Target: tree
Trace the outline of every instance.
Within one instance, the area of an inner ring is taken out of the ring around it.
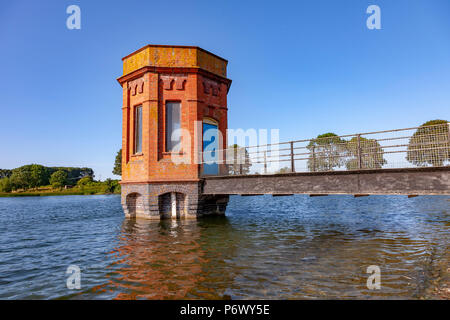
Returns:
[[[77,182],[77,185],[82,187],[87,185],[91,183],[93,180],[91,176],[87,176],[82,178]]]
[[[234,144],[228,148],[226,152],[227,152],[226,157],[227,157],[226,162],[228,166],[228,174],[233,175],[248,174],[250,171],[251,163],[249,155],[247,148]]]
[[[339,167],[345,165],[346,147],[346,141],[342,139],[333,133],[327,133],[316,136],[316,138],[311,140],[307,147],[310,152],[310,156],[307,163],[309,171],[333,171],[334,167]]]
[[[51,175],[50,180],[52,187],[61,189],[66,183],[67,181],[67,172],[62,170],[58,170]]]
[[[0,179],[3,178],[10,177],[12,173],[12,170],[6,169],[0,169]]]
[[[422,166],[432,165],[433,166],[442,166],[446,161],[450,161],[450,141],[448,121],[444,120],[432,120],[426,122],[419,127],[410,139],[407,149],[407,161],[415,165]]]
[[[20,189],[37,188],[37,187],[50,184],[49,179],[52,174],[58,171],[63,171],[67,173],[66,184],[75,184],[80,179],[84,177],[93,177],[95,172],[90,168],[55,167],[47,167],[36,164],[29,164],[31,165],[26,165],[10,170],[0,169],[0,178],[9,177],[13,190]]]
[[[291,168],[287,167],[282,167],[284,168],[280,168],[277,172],[278,173],[288,173],[292,172]]]
[[[10,179],[10,181],[14,190],[21,189],[27,190],[31,185],[31,175],[29,169],[25,166],[19,168],[13,169]]]
[[[113,193],[120,194],[121,192],[121,186],[119,182],[117,180],[116,183],[114,187]]]
[[[122,149],[120,149],[117,153],[115,160],[114,167],[112,172],[113,174],[121,176],[122,174]]]
[[[12,190],[12,185],[9,178],[7,177],[0,179],[0,192],[11,192]]]
[[[35,188],[43,185],[47,185],[49,182],[49,176],[47,168],[41,165],[35,164],[30,164],[32,165],[27,165],[16,168],[12,170],[11,179],[12,183],[16,189],[21,188],[26,189],[31,188]]]
[[[30,187],[34,188],[45,185],[48,185],[49,181],[49,176],[47,168],[41,165],[33,164],[29,166],[30,176]]]
[[[118,180],[113,180],[109,178],[104,181],[106,182],[103,182],[104,186],[104,192],[109,193],[114,193],[116,189],[119,185]]]
[[[90,168],[82,167],[84,168],[74,167],[48,167],[49,175],[50,175],[57,171],[61,170],[66,172],[67,174],[67,183],[75,185],[81,178],[88,176],[94,177],[94,171]]]
[[[388,162],[383,158],[384,151],[380,144],[379,144],[377,140],[360,137],[360,141],[359,146],[360,147],[361,167],[363,169],[374,169],[383,168],[381,167]],[[354,137],[347,142],[347,150],[350,157],[346,162],[346,168],[349,170],[359,169],[359,162],[358,141],[358,137]]]

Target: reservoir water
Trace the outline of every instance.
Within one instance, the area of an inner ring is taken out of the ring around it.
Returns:
[[[124,218],[118,195],[105,196],[75,196],[0,198],[0,299],[320,299],[324,298],[343,299],[406,299],[449,298],[449,282],[450,196],[423,196],[409,199],[405,196],[374,196],[358,198],[347,196],[309,197],[305,195],[282,197],[261,196],[255,197],[231,196],[226,217],[206,218],[197,220],[159,221],[128,220]],[[79,266],[81,273],[81,290],[67,289],[67,268],[71,265]],[[373,264],[380,269],[380,289],[369,290],[367,286],[367,268]]]

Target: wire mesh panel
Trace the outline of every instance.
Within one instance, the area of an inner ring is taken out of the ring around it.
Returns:
[[[450,166],[450,122],[427,126],[338,136],[333,134],[326,134],[314,139],[300,140],[256,146],[235,146],[218,152],[223,156],[217,161],[222,167],[221,174],[230,175],[269,174],[299,172],[325,172],[343,170],[360,170],[390,168],[401,168],[431,166]]]

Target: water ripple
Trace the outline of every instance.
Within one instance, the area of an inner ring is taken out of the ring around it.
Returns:
[[[449,286],[449,197],[419,197],[410,199],[400,196],[374,196],[356,199],[349,196],[333,196],[312,198],[305,196],[274,198],[270,196],[252,197],[232,196],[227,211],[227,217],[202,219],[197,221],[136,221],[124,219],[119,196],[63,196],[30,198],[0,198],[0,299],[262,299],[296,299],[345,298],[368,299],[391,298],[448,298],[444,289]],[[77,291],[66,288],[67,266],[77,264],[82,272],[82,289]],[[366,288],[367,268],[371,265],[378,265],[381,270],[382,289],[374,291]]]

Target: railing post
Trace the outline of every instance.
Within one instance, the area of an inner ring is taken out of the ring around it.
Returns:
[[[238,152],[237,156],[237,160],[239,167],[239,174],[242,175],[243,171],[243,166],[241,158],[239,153],[240,153],[239,147],[238,149],[237,147],[237,152]]]
[[[267,159],[267,151],[264,151],[264,174],[267,174],[267,161],[266,163]]]
[[[312,171],[315,172],[316,170],[315,155],[315,147],[313,144],[312,149]]]
[[[450,122],[448,122],[447,125],[447,131],[448,129],[447,135],[448,141],[447,150],[444,150],[444,154],[446,152],[450,152]],[[446,155],[449,156],[449,154]]]
[[[448,131],[448,138],[449,148],[450,146],[450,122],[447,123]]]
[[[291,140],[290,144],[291,158],[291,172],[295,172],[294,154],[293,142]]]
[[[358,165],[358,169],[362,169],[362,160],[360,140],[360,134],[357,134],[357,151]]]

